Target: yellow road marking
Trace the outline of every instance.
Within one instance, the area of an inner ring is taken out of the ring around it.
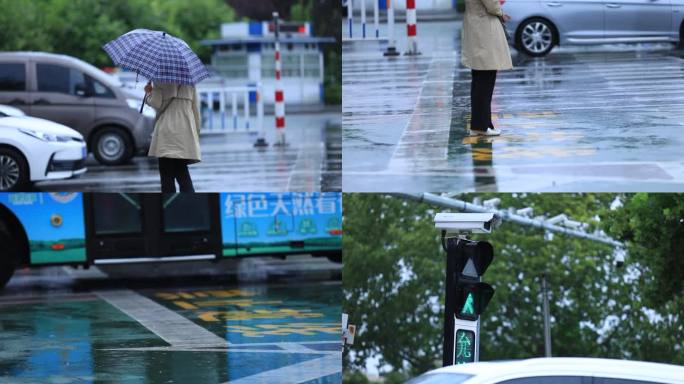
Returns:
[[[174,301],[174,304],[184,309],[193,310],[199,308],[188,302],[182,301]]]
[[[243,307],[248,307],[256,305],[267,305],[282,304],[281,300],[260,301],[256,301],[249,299],[238,299],[236,300],[220,300],[202,301],[198,301],[194,302],[195,305],[203,307],[212,306],[222,306],[231,305]]]
[[[291,317],[294,318],[315,318],[325,316],[321,313],[311,312],[307,310],[281,309],[276,310],[258,309],[252,312],[248,311],[209,311],[201,313],[198,317],[203,320],[209,322],[224,320],[228,321],[235,320],[269,319],[279,319]]]
[[[253,326],[235,325],[227,325],[228,332],[235,332],[247,337],[261,337],[270,335],[287,336],[285,335],[295,334],[307,336],[311,336],[319,333],[338,334],[340,331],[340,323],[285,323],[283,324],[258,324]]]
[[[173,293],[169,292],[164,292],[156,293],[155,296],[165,300],[192,299],[198,297],[210,297],[227,298],[225,297],[254,296],[258,293],[237,289],[230,289],[228,290],[221,290],[199,291],[190,293],[188,292],[177,292]]]

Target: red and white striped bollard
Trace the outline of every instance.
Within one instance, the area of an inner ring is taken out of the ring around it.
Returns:
[[[281,57],[279,37],[279,17],[277,12],[273,12],[275,35],[275,113],[275,117],[276,133],[277,137],[275,145],[280,146],[286,146],[285,135],[285,113],[284,94],[281,79]]]
[[[417,32],[417,18],[415,6],[415,0],[406,0],[406,15],[407,37],[408,46],[405,55],[416,55],[420,54],[417,47],[417,42],[416,38]]]

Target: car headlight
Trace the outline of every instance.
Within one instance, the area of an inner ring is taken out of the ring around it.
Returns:
[[[127,103],[129,106],[139,112],[142,101],[143,100],[134,99],[126,99]],[[143,115],[149,117],[153,118],[157,115],[154,109],[147,105],[145,105],[143,109]]]
[[[72,140],[72,137],[65,135],[57,135],[37,130],[27,129],[20,128],[19,131],[23,133],[43,141],[50,142],[67,142]]]

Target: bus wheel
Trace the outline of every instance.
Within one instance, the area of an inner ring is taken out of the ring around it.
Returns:
[[[331,262],[338,263],[342,263],[342,255],[341,253],[337,253],[335,254],[331,254],[327,255],[327,257]]]
[[[12,276],[14,272],[14,266],[10,261],[6,260],[0,260],[0,289],[2,289],[7,283]]]
[[[5,252],[0,253],[0,290],[4,287],[12,276],[14,272],[15,268],[14,258],[16,254],[16,242],[12,239],[11,234],[5,222],[0,218],[0,244],[6,245]]]

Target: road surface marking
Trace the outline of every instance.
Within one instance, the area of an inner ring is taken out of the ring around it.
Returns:
[[[146,328],[157,335],[173,347],[220,347],[227,348],[229,344],[226,340],[203,328],[186,318],[146,297],[130,290],[122,290],[100,291],[94,293],[99,297],[138,322]]]
[[[253,384],[266,383],[271,384],[300,383],[339,373],[342,371],[342,361],[340,353],[336,353],[327,356],[263,372],[253,375],[230,381],[225,383],[238,384]]]

